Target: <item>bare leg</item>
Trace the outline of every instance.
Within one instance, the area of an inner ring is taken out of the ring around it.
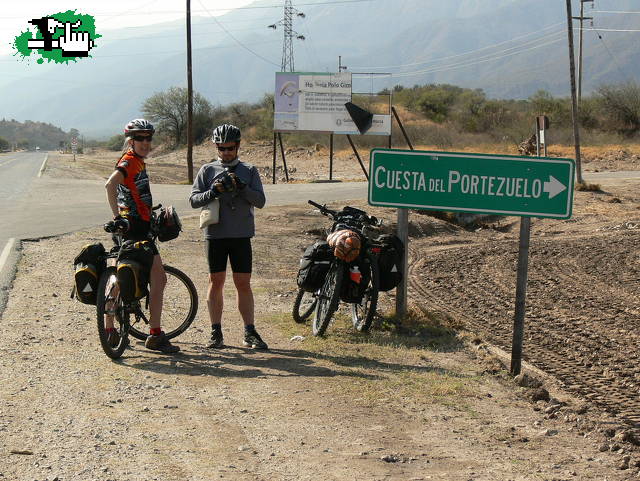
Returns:
[[[238,309],[245,325],[249,325],[254,324],[254,299],[250,283],[251,277],[251,273],[233,273],[233,278],[237,293],[237,301]]]
[[[221,324],[224,300],[223,299],[223,291],[226,275],[226,271],[210,273],[209,278],[209,286],[208,290],[207,303],[211,324]]]
[[[164,290],[167,282],[167,278],[164,269],[160,255],[155,255],[152,266],[150,276],[150,285],[149,302],[150,318],[149,320],[150,328],[159,328],[161,325],[161,318],[162,314]]]

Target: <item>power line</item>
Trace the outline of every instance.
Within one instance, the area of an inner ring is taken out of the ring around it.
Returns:
[[[592,31],[611,32],[640,32],[640,29],[604,29],[588,28],[584,28],[581,30],[588,31]]]
[[[482,51],[515,41],[562,25],[564,22],[557,23],[533,32],[491,45],[457,54],[430,60],[405,64],[386,66],[358,66],[353,68],[364,69],[384,69],[399,68],[418,65],[427,64],[459,57]],[[556,35],[561,32],[557,32],[551,35]]]
[[[405,77],[429,73],[439,72],[456,69],[488,62],[504,58],[522,53],[556,43],[562,40],[562,38],[558,38],[526,49],[520,50],[503,55],[492,56],[496,54],[487,55],[483,60],[474,60],[462,62],[456,64],[452,64],[439,67],[435,67],[409,72],[405,72],[396,74],[392,74],[392,77]]]
[[[209,11],[224,11],[247,10],[265,9],[276,8],[281,8],[283,4],[273,5],[267,5],[225,8],[212,8],[208,10],[205,6],[201,4],[204,10],[194,10],[191,12],[205,12],[211,15]],[[372,2],[382,0],[336,0],[334,1],[330,1],[303,3],[296,3],[296,6],[309,6],[346,4]],[[120,12],[116,13],[112,12],[105,12],[98,14],[93,14],[92,17],[100,17],[107,16],[107,18],[123,16],[128,13],[142,8],[156,2],[158,0],[153,0],[150,2],[138,7],[133,8],[124,12]],[[155,15],[158,14],[170,14],[183,13],[183,10],[159,10],[159,11],[150,12]],[[0,16],[0,20],[11,19],[24,19],[24,16]],[[106,19],[101,20],[105,21]]]
[[[640,14],[640,11],[610,11],[596,10],[592,10],[591,13],[597,13],[616,14]]]
[[[244,49],[251,53],[255,56],[272,65],[277,66],[279,65],[264,57],[246,46],[241,42],[226,29],[207,9],[202,3],[201,0],[198,1],[208,14],[234,41]]]

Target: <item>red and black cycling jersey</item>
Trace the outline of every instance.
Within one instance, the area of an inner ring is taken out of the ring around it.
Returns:
[[[149,180],[143,158],[130,150],[117,162],[116,169],[124,174],[124,180],[117,188],[117,202],[120,215],[149,222],[150,216],[152,204],[152,198],[150,190]]]

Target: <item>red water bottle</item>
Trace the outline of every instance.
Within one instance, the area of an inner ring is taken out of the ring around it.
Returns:
[[[358,284],[361,282],[362,275],[357,265],[355,265],[350,268],[350,279],[354,282]]]

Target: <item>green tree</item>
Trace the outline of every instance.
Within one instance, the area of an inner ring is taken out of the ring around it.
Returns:
[[[187,115],[188,93],[187,88],[171,87],[167,91],[154,94],[143,103],[142,110],[146,118],[157,124],[158,130],[166,132],[176,146],[186,143]],[[198,93],[194,91],[193,100],[193,137],[196,142],[205,138],[212,127],[213,119],[215,111],[210,102]]]
[[[22,139],[17,142],[17,148],[20,149],[28,149],[29,147],[29,141],[25,139]]]
[[[451,108],[454,104],[457,98],[462,92],[461,88],[448,85],[436,85],[434,86],[428,86],[419,96],[416,103],[417,108],[428,118],[436,122],[444,122],[447,118]]]
[[[0,151],[4,151],[9,150],[10,146],[9,142],[5,139],[1,137],[0,138]]]
[[[125,137],[124,134],[113,135],[106,143],[106,146],[109,150],[114,151],[119,151],[123,148],[124,142]]]
[[[597,91],[597,96],[603,111],[609,122],[610,130],[615,130],[624,135],[630,136],[640,131],[640,86],[636,83],[632,81],[618,85],[603,85]]]
[[[566,127],[570,126],[572,122],[571,105],[569,99],[560,99],[554,98],[548,91],[540,90],[529,98],[529,100],[532,110],[532,116],[544,115],[548,116],[552,125]]]

